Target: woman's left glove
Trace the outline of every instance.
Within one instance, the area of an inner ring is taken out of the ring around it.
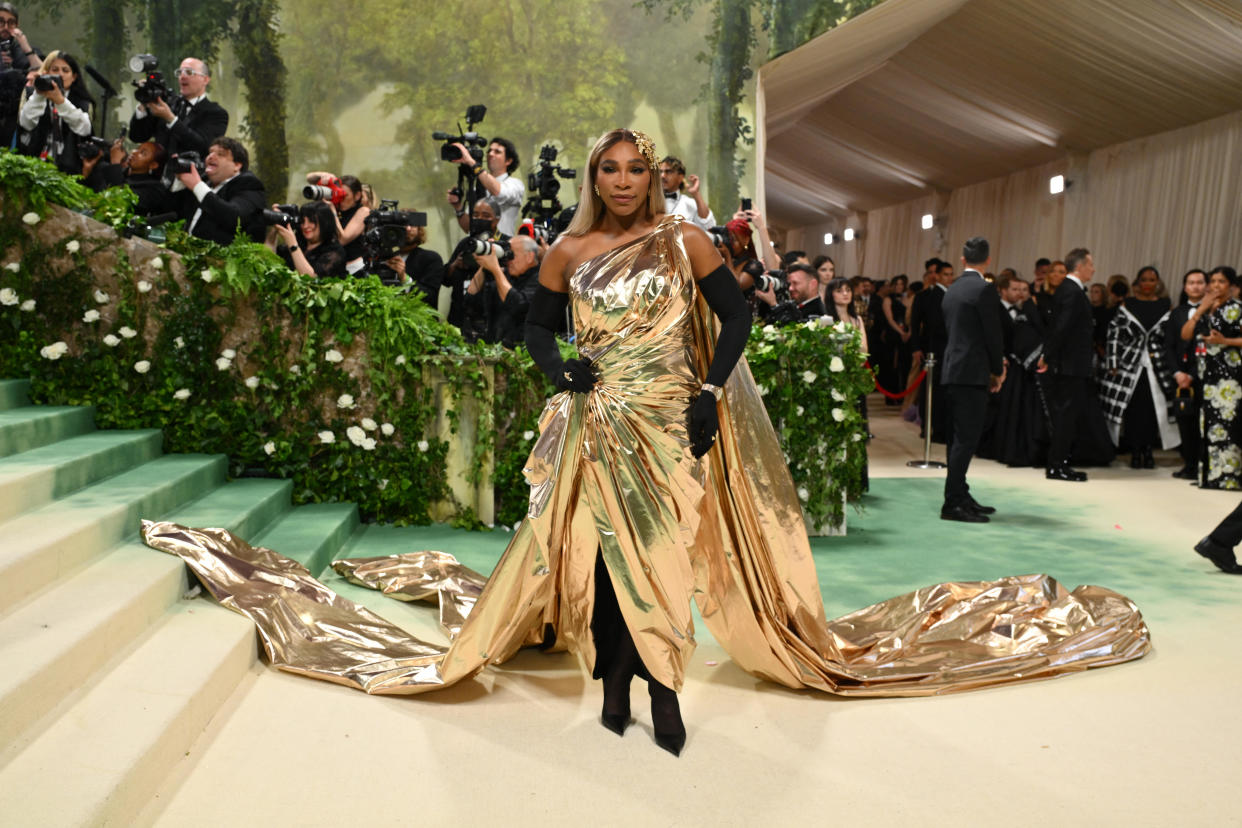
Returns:
[[[701,392],[691,405],[688,412],[688,433],[692,455],[697,459],[705,455],[713,445],[719,429],[719,422],[716,397],[711,392]]]

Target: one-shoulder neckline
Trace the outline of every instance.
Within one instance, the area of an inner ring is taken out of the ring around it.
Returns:
[[[601,252],[583,261],[575,267],[574,274],[578,273],[585,266],[599,259],[616,253],[641,241],[648,239],[662,230],[671,219],[681,219],[677,214],[666,214],[651,231],[614,247]],[[680,223],[676,221],[672,223]]]

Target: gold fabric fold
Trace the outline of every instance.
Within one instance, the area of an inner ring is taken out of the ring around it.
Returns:
[[[377,590],[388,596],[404,601],[422,601],[434,599],[438,603],[441,628],[451,640],[457,635],[486,584],[486,577],[459,563],[453,555],[438,551],[419,551],[399,555],[337,560],[332,565],[333,569],[352,583]]]
[[[415,693],[454,683],[555,632],[556,644],[574,650],[593,668],[595,655],[591,632],[595,556],[601,553],[642,660],[656,681],[679,690],[695,643],[689,601],[694,600],[711,632],[743,669],[768,680],[845,695],[925,695],[1042,678],[1142,657],[1150,648],[1149,632],[1137,608],[1122,595],[1091,585],[1068,591],[1045,575],[1028,575],[986,583],[940,583],[828,622],[796,492],[755,383],[743,359],[726,384],[718,446],[697,462],[688,451],[685,415],[712,358],[716,320],[694,285],[677,217],[668,217],[651,234],[586,262],[571,276],[570,288],[579,352],[592,359],[600,381],[589,395],[561,393],[548,400],[526,471],[532,494],[528,513],[448,648],[437,648],[376,626],[369,612],[356,627],[342,617],[344,603],[308,576],[283,574],[287,566],[218,533],[151,523],[146,542],[184,557],[217,597],[253,618],[282,655],[281,668],[347,682],[373,693]],[[424,575],[411,563],[402,573],[425,592],[443,560],[428,556]],[[393,666],[386,674],[374,668],[391,641]],[[326,622],[318,623],[311,602],[323,602]],[[317,636],[317,648],[296,644],[304,634]],[[287,595],[291,609],[276,610],[279,594]]]

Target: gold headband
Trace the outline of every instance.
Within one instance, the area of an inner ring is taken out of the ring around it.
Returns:
[[[656,170],[658,166],[656,159],[654,143],[648,135],[643,132],[635,130],[629,130],[634,137],[634,142],[637,148],[652,170]]]

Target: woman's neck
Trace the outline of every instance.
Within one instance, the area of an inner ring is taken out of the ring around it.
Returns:
[[[624,236],[635,235],[646,230],[655,223],[655,218],[644,209],[627,216],[620,216],[610,211],[606,212],[597,226],[599,230],[610,236]]]

